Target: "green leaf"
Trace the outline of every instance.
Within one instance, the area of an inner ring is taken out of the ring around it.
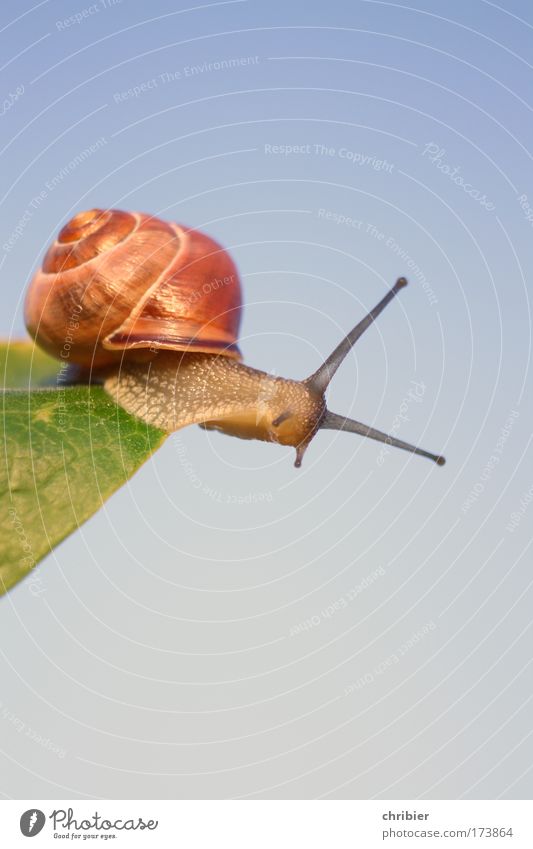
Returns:
[[[22,578],[63,539],[96,512],[108,497],[129,479],[166,437],[166,433],[156,429],[131,416],[113,402],[100,387],[78,387],[50,390],[7,390],[0,394],[4,443],[0,464],[0,593],[4,592]],[[9,369],[13,380],[17,370]]]
[[[16,341],[12,342],[0,341],[0,386],[7,388],[26,388],[33,386],[56,385],[58,375],[61,371],[61,364],[44,352],[30,341]]]

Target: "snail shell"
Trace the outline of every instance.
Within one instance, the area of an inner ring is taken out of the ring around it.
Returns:
[[[158,349],[222,354],[240,359],[237,341],[242,305],[241,290],[237,269],[228,253],[212,239],[200,232],[144,214],[112,210],[92,209],[78,214],[65,225],[45,255],[42,266],[31,282],[25,302],[25,319],[29,332],[46,351],[56,357],[62,357],[85,367],[107,366],[124,358],[141,361]]]

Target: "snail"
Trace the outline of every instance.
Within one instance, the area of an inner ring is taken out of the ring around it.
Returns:
[[[50,354],[89,371],[92,380],[98,375],[107,393],[128,412],[161,429],[171,432],[193,423],[237,437],[271,442],[295,447],[297,468],[308,445],[319,429],[346,430],[424,456],[442,466],[444,458],[326,409],[325,392],[340,364],[362,334],[408,282],[401,276],[374,309],[352,329],[335,350],[309,378],[300,381],[280,378],[243,365],[237,340],[242,308],[239,274],[229,254],[211,238],[201,232],[145,214],[106,209],[94,209],[77,214],[59,233],[30,284],[25,303],[25,317],[28,330],[38,345]]]

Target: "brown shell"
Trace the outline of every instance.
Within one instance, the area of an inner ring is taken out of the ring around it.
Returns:
[[[25,318],[29,332],[46,351],[59,358],[88,367],[112,364],[125,356],[131,359],[144,359],[149,351],[159,349],[217,353],[240,359],[237,341],[242,305],[238,272],[229,254],[213,240],[200,232],[141,213],[94,209],[78,214],[63,228],[45,256],[42,267],[33,278],[26,297]]]

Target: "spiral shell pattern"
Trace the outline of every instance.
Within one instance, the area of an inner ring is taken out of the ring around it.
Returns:
[[[42,267],[33,278],[26,297],[25,316],[28,329],[39,345],[52,355],[87,368],[107,366],[124,358],[142,360],[155,356],[158,349],[214,353],[240,358],[237,342],[242,307],[241,290],[237,269],[228,253],[212,239],[200,232],[144,214],[112,210],[92,209],[78,214],[64,226],[44,257]]]

